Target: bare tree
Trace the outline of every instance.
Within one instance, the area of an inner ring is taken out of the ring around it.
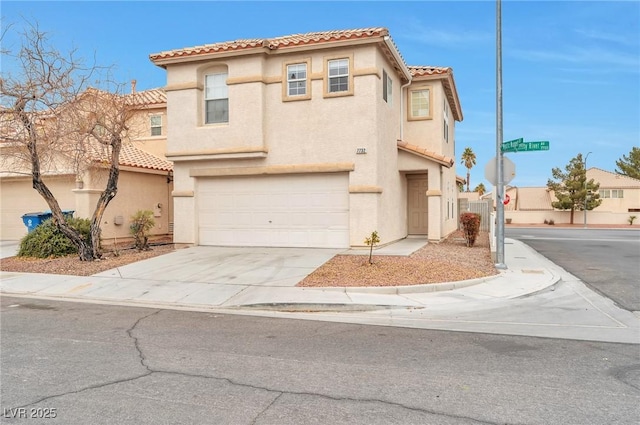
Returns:
[[[102,68],[95,65],[86,66],[74,50],[64,55],[49,42],[48,36],[35,25],[29,25],[21,35],[22,45],[18,53],[5,52],[4,56],[15,60],[16,68],[14,74],[3,74],[0,80],[0,93],[2,97],[0,116],[2,144],[10,149],[3,149],[3,171],[26,172],[31,175],[33,187],[49,205],[55,225],[78,247],[80,260],[89,261],[100,258],[100,224],[106,208],[111,200],[116,196],[119,173],[119,155],[128,130],[127,124],[133,112],[125,96],[118,94],[119,87],[110,84],[108,79],[100,80],[100,75],[107,72],[109,68]],[[79,231],[68,224],[56,198],[42,177],[57,167],[70,169],[79,176],[88,168],[96,165],[108,168],[108,178],[91,218],[91,241],[84,240]],[[90,88],[89,82],[99,87],[104,84],[112,89],[107,91]]]

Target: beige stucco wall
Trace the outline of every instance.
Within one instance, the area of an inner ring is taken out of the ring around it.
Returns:
[[[545,220],[553,220],[555,224],[566,224],[570,223],[570,211],[548,211],[544,212],[538,211],[505,211],[505,219],[511,219],[511,223],[516,224],[543,224]],[[640,213],[634,212],[619,213],[595,211],[587,211],[587,225],[592,224],[614,224],[618,225],[622,224],[626,225],[630,216],[635,215],[636,217],[634,224],[640,223]],[[574,214],[574,225],[584,225],[584,211],[576,211]]]
[[[168,122],[168,117],[165,106],[161,108],[149,108],[136,111],[135,115],[131,118],[129,136],[132,144],[140,149],[162,158],[165,158],[166,150],[167,131],[169,127]],[[150,117],[154,115],[161,116],[162,124],[162,135],[158,136],[151,136]]]
[[[172,210],[170,195],[172,184],[167,182],[166,173],[152,172],[134,172],[125,170],[120,172],[117,195],[109,204],[105,211],[101,225],[103,239],[126,238],[130,236],[129,232],[130,218],[139,210],[151,210],[154,214],[155,226],[150,233],[154,235],[168,234]],[[106,170],[94,170],[82,189],[73,189],[76,200],[76,217],[90,218],[106,182]],[[116,224],[118,215],[122,217],[122,224]]]
[[[31,178],[23,177],[19,178],[0,178],[0,240],[18,240],[27,234],[27,229],[24,224],[21,217],[26,213],[46,211],[50,209],[46,202],[32,187]],[[74,187],[75,177],[68,176],[47,177],[43,179],[58,200],[60,207],[64,210],[75,210],[75,199],[71,191]]]
[[[384,244],[407,236],[406,199],[406,179],[398,170],[397,141],[400,137],[400,106],[407,101],[401,95],[401,81],[378,48],[372,45],[282,54],[229,57],[216,62],[194,62],[167,66],[167,82],[168,114],[171,118],[167,139],[168,159],[174,161],[175,243],[197,243],[197,179],[192,172],[220,168],[247,168],[289,165],[353,163],[353,170],[349,173],[350,199],[350,245],[362,245],[364,238],[374,230],[378,230]],[[229,109],[229,123],[203,126],[203,80],[208,71],[228,71]],[[352,59],[353,95],[328,98],[324,96],[324,69],[327,58],[348,57]],[[434,120],[414,125],[412,130],[416,140],[404,139],[438,152],[443,149],[441,121],[442,85],[435,81],[428,83],[434,87]],[[310,99],[294,101],[283,100],[283,63],[306,62],[310,64]],[[441,178],[439,165],[420,160],[420,168],[437,174],[431,183],[441,194],[430,199],[430,211],[446,213],[446,200],[455,198],[455,170],[448,170]],[[439,239],[456,226],[456,219],[441,224],[436,214],[430,221],[434,238]],[[382,72],[384,68],[394,80],[391,106],[382,99]],[[445,154],[453,156],[453,130]],[[356,154],[358,148],[365,148],[366,154]],[[451,192],[442,186],[453,182]],[[450,116],[451,129],[454,121]]]
[[[102,239],[121,238],[129,237],[130,216],[140,209],[150,209],[155,215],[156,226],[151,233],[157,235],[168,233],[173,207],[170,202],[171,184],[167,184],[166,174],[154,174],[126,171],[121,171],[118,186],[118,193],[106,209],[102,224]],[[18,240],[28,233],[20,217],[27,212],[40,212],[50,209],[42,197],[31,186],[31,180],[26,178],[0,179],[1,202],[0,207],[1,216],[0,239],[7,240]],[[90,218],[106,181],[104,171],[97,173],[86,173],[84,189],[76,189],[75,178],[71,176],[48,177],[44,179],[63,210],[75,210],[74,217]],[[113,224],[116,216],[123,216],[123,224],[119,225]],[[158,204],[162,205],[159,209]]]

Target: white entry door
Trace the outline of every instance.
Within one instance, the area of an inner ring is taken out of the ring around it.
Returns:
[[[199,241],[201,245],[345,248],[349,247],[349,209],[348,176],[345,172],[328,174],[261,176],[206,178],[199,179],[197,189]]]

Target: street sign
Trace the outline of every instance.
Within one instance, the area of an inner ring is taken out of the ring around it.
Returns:
[[[508,184],[515,176],[515,165],[508,157],[503,157],[503,183]],[[491,184],[495,186],[497,185],[496,162],[497,160],[495,156],[485,165],[485,177]]]
[[[516,146],[524,142],[524,139],[523,138],[520,138],[512,140],[505,142],[503,142],[501,146],[502,151],[507,151],[507,149],[511,149],[511,148]]]
[[[503,143],[502,148],[502,152],[515,152],[538,151],[542,151],[549,150],[549,141],[533,141],[531,142],[521,142],[516,144],[508,142]],[[510,144],[505,146],[505,143],[510,143]]]

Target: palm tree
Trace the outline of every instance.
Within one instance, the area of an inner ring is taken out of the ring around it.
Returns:
[[[478,192],[479,196],[482,196],[485,192],[486,194],[486,189],[483,183],[480,183],[475,187],[474,192]]]
[[[470,147],[466,147],[463,152],[461,156],[461,162],[467,169],[467,180],[466,178],[467,192],[471,191],[470,190],[470,170],[476,163],[476,156]]]

